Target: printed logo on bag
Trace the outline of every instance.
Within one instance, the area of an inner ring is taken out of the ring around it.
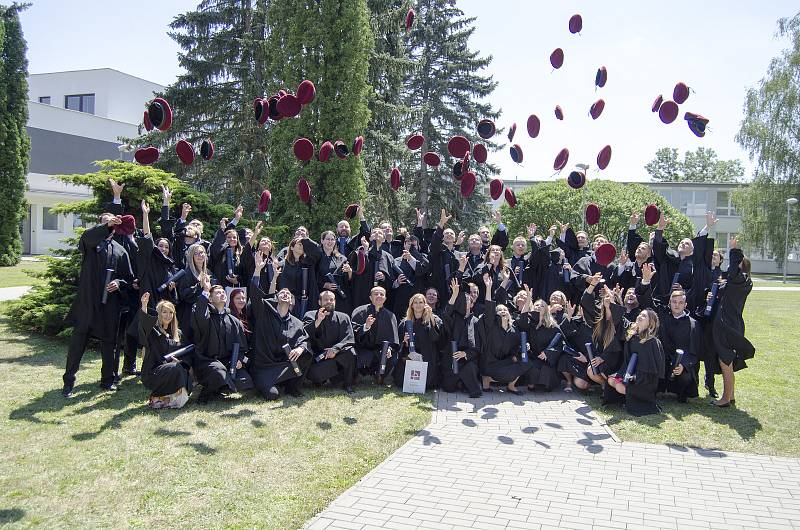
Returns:
[[[418,370],[412,370],[410,376],[411,379],[414,380],[420,380],[421,378],[421,372]]]

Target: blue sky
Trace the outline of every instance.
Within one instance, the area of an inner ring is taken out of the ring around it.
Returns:
[[[647,180],[643,166],[660,146],[678,147],[682,152],[701,146],[713,148],[723,158],[741,158],[749,170],[753,167],[736,143],[746,87],[755,86],[765,74],[770,60],[787,44],[774,38],[777,18],[796,14],[798,4],[787,1],[753,2],[712,0],[659,3],[623,0],[611,2],[583,1],[457,0],[467,15],[478,17],[471,47],[495,58],[487,71],[500,83],[490,101],[504,112],[497,126],[518,125],[515,141],[524,149],[524,164],[516,165],[509,158],[507,146],[489,157],[502,168],[502,179],[556,179],[551,165],[560,148],[567,147],[571,154],[568,168],[582,162],[595,166],[596,153],[608,143],[613,147],[612,162],[605,171],[588,175],[617,180]],[[165,34],[174,15],[195,8],[196,1],[180,0],[130,2],[87,0],[83,1],[33,0],[34,5],[22,15],[31,73],[90,68],[110,67],[162,84],[169,84],[178,73],[176,44]],[[659,93],[670,99],[674,84],[682,80],[694,90],[672,125],[663,125],[649,107]],[[710,130],[702,140],[691,133],[682,117],[687,110],[708,116]],[[524,129],[528,115],[536,113],[543,123],[539,137],[531,140]],[[564,67],[553,72],[548,56],[557,46],[565,51]],[[581,35],[570,35],[567,26],[569,17],[578,12],[584,17]],[[594,122],[588,115],[589,106],[599,97],[607,102],[603,114]],[[594,75],[601,64],[608,68],[608,84],[595,92]],[[557,103],[564,109],[565,121],[557,122],[552,111]]]

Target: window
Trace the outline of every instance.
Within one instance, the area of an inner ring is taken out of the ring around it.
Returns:
[[[733,216],[737,215],[732,201],[732,194],[728,191],[717,191],[717,201],[716,214],[719,216]]]
[[[42,229],[44,230],[57,231],[59,228],[59,223],[58,214],[52,213],[51,208],[47,207],[42,207]]]
[[[77,214],[73,214],[73,228],[85,227],[86,223],[82,220],[81,216]]]
[[[679,207],[681,212],[690,215],[702,216],[706,214],[708,203],[708,192],[704,190],[680,190],[680,203]]]
[[[44,96],[38,98],[39,103],[50,105],[51,104],[51,100],[50,96]]]
[[[69,95],[65,96],[65,108],[67,109],[94,114],[95,94],[84,94],[82,95]]]
[[[728,250],[729,240],[731,234],[726,232],[717,232],[715,239],[715,249],[720,251],[727,258],[728,254]]]

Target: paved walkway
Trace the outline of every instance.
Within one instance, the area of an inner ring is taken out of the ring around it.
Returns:
[[[563,393],[517,397],[495,392],[475,401],[462,395],[438,393],[432,423],[305,525],[309,529],[419,528],[423,529],[500,528],[682,528],[727,529],[800,527],[800,460],[649,444],[619,443],[583,401]]]
[[[21,297],[29,291],[33,287],[29,286],[21,286],[17,287],[12,287],[0,288],[0,301],[4,301],[15,300]]]

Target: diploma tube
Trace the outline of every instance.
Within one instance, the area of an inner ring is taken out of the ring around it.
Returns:
[[[570,283],[570,270],[566,268],[562,268],[562,275],[563,283],[566,284]]]
[[[186,269],[181,269],[174,274],[168,277],[166,281],[157,288],[158,292],[162,293],[166,290],[170,283],[177,282],[184,277],[186,273]]]
[[[528,339],[527,332],[521,330],[520,335],[520,347],[521,363],[528,363]]]
[[[230,390],[234,392],[237,390],[235,385],[236,379],[236,366],[239,360],[239,356],[240,344],[235,342],[232,346],[231,358],[230,367],[228,371],[228,377],[226,381]]]
[[[381,349],[380,366],[379,371],[380,375],[384,375],[386,372],[387,362],[387,358],[389,346],[389,341],[382,341],[381,345]]]
[[[719,287],[719,283],[714,283],[711,288],[711,298],[707,302],[704,313],[705,316],[710,316],[714,306],[716,299]]]
[[[230,246],[226,250],[226,256],[227,272],[228,276],[234,276],[234,257],[233,250]]]
[[[336,285],[335,291],[342,299],[346,298],[345,294],[344,293],[341,289],[333,274],[328,272],[325,276],[327,282],[332,283]]]
[[[170,358],[178,359],[194,352],[195,346],[194,344],[190,344],[190,345],[183,347],[172,352],[163,357],[162,360],[165,362],[170,362]]]
[[[454,356],[458,349],[458,345],[457,341],[450,341],[451,350],[452,366],[452,370],[454,374],[459,374],[459,367],[458,360]]]
[[[301,270],[301,280],[302,284],[301,289],[301,295],[299,316],[302,318],[305,314],[307,310],[308,300],[307,288],[308,278],[308,268],[304,266]]]
[[[675,349],[675,360],[669,375],[669,380],[674,380],[675,378],[674,371],[677,366],[680,365],[684,356],[684,350],[680,349]]]
[[[591,342],[587,342],[589,343],[585,343],[585,346],[589,363],[589,368],[593,375],[597,375],[595,368],[592,363],[594,357],[593,346]]]
[[[415,343],[415,339],[413,327],[413,321],[409,320],[406,320],[405,325],[405,330],[409,337],[409,353],[416,353]]]
[[[297,362],[289,359],[289,355],[292,349],[290,345],[287,343],[282,346],[282,348],[285,354],[290,363],[293,370],[298,377],[302,375],[300,368]]]
[[[108,298],[108,285],[111,283],[113,274],[114,274],[114,269],[105,269],[104,287],[101,302],[104,306],[107,302]]]
[[[632,353],[628,363],[626,369],[623,379],[623,384],[627,385],[635,381],[636,377],[636,367],[638,360],[638,353]]]
[[[675,284],[679,284],[680,273],[676,272],[673,276],[672,281],[670,288],[671,293],[674,290],[673,287]]]

